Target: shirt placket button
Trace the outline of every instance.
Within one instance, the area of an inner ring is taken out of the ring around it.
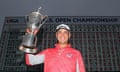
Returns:
[[[61,48],[58,52],[58,55],[61,55],[63,51]]]

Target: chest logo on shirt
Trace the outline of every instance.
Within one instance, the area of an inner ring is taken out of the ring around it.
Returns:
[[[70,58],[73,56],[71,53],[67,53],[66,55],[69,59]]]

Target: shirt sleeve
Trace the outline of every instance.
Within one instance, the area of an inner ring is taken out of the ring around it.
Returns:
[[[78,53],[78,56],[76,62],[76,72],[86,72],[85,66],[84,63],[83,58],[81,54],[82,53]]]
[[[29,65],[34,65],[44,63],[45,57],[45,52],[47,51],[43,51],[35,55],[31,54],[25,54],[26,64]]]

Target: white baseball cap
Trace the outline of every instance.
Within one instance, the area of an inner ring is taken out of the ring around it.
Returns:
[[[64,24],[61,24],[56,27],[56,32],[60,29],[65,29],[69,31],[70,31],[70,27],[68,25]]]

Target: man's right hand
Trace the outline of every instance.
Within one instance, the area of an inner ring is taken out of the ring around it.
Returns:
[[[37,34],[39,30],[37,28],[33,33],[28,27],[26,30],[27,33],[31,33],[33,34],[36,35]]]

